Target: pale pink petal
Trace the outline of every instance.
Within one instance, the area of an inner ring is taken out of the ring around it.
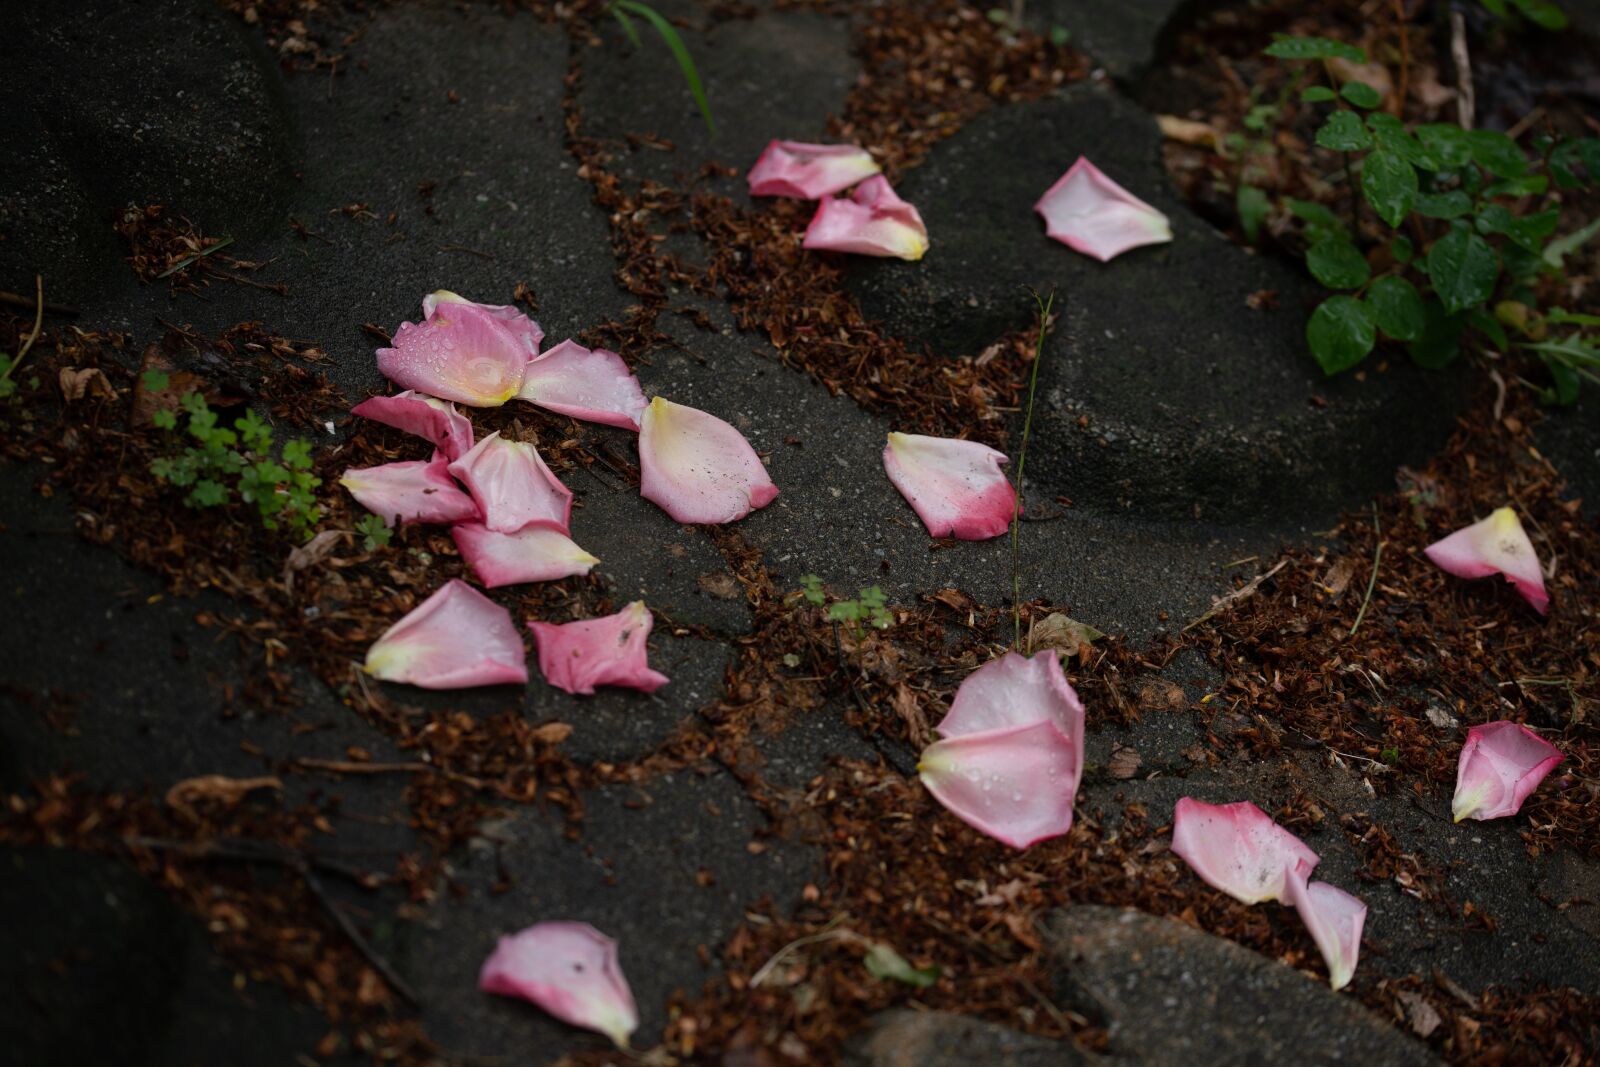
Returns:
[[[916,208],[898,197],[882,175],[869,178],[854,189],[849,198],[833,197],[822,199],[804,237],[803,248],[918,260],[927,252],[929,245],[927,230]]]
[[[529,357],[537,354],[544,335],[541,326],[514,305],[491,305],[476,303],[447,290],[439,290],[425,297],[423,302],[425,319],[432,319],[439,305],[466,304],[486,314],[504,326],[521,341]]]
[[[604,349],[592,350],[567,339],[530,361],[526,369],[519,397],[540,407],[576,418],[637,431],[646,402],[638,381],[618,354]]]
[[[1339,990],[1349,983],[1357,966],[1367,906],[1358,898],[1325,882],[1308,882],[1309,868],[1297,865],[1297,869],[1285,882],[1284,902],[1295,908],[1310,932],[1329,969],[1331,989]]]
[[[452,527],[451,533],[460,551],[484,586],[491,588],[514,584],[555,580],[570,576],[587,574],[599,560],[583,550],[561,531],[535,523],[513,533],[497,533],[478,523],[461,523]]]
[[[1040,840],[1065,834],[1071,827],[1076,784],[1081,774],[1081,751],[1049,721],[946,738],[924,748],[917,767],[923,784],[946,809],[975,829],[1021,850]]]
[[[758,455],[736,428],[710,414],[657,397],[646,408],[642,418],[639,443],[642,496],[658,505],[677,521],[685,523],[724,523],[736,521],[769,503],[779,495]]]
[[[1008,459],[1003,453],[974,441],[890,432],[882,458],[889,479],[911,505],[932,536],[976,540],[997,537],[1009,528],[1015,509],[1015,493],[1000,468]]]
[[[654,620],[643,601],[634,601],[615,614],[595,619],[558,624],[530,621],[528,625],[535,635],[540,668],[547,682],[572,694],[591,695],[598,684],[634,688],[649,693],[666,684],[670,679],[648,667],[646,641]]]
[[[474,434],[471,422],[450,403],[412,390],[408,390],[392,396],[372,397],[353,408],[351,413],[421,437],[433,444],[448,460],[457,459],[473,447]]]
[[[1293,834],[1279,826],[1253,803],[1245,802],[1214,806],[1185,796],[1176,803],[1172,848],[1204,882],[1246,904],[1283,898],[1287,876],[1301,863],[1308,874],[1320,861],[1320,857]]]
[[[402,323],[393,338],[393,347],[377,350],[377,366],[386,377],[405,388],[476,407],[495,407],[517,395],[530,354],[524,341],[486,311],[471,303],[444,303],[434,307],[434,312],[423,324]]]
[[[447,460],[437,453],[432,461],[402,461],[366,468],[348,469],[339,481],[359,503],[382,518],[387,526],[394,526],[397,518],[402,524],[417,522],[446,524],[475,520],[478,516],[477,504],[449,477]]]
[[[1565,757],[1558,749],[1521,724],[1509,721],[1497,721],[1470,728],[1459,757],[1457,781],[1452,805],[1454,821],[1466,819],[1484,820],[1514,815],[1539,784]]]
[[[1540,614],[1547,613],[1549,600],[1537,555],[1514,509],[1503,506],[1481,521],[1457,531],[1427,547],[1424,553],[1437,565],[1455,576],[1472,579],[1501,573]]]
[[[826,145],[772,140],[747,175],[750,194],[754,196],[780,196],[814,200],[839,192],[880,171],[880,167],[866,151],[853,145]]]
[[[1046,721],[1053,723],[1082,757],[1085,713],[1079,698],[1067,680],[1055,651],[1045,651],[1028,658],[1010,651],[973,672],[960,684],[949,711],[935,729],[943,737],[954,737]],[[1078,781],[1071,782],[1074,793]]]
[[[450,581],[388,630],[368,650],[364,669],[376,678],[431,689],[450,689],[527,682],[525,650],[509,612],[458,578]]]
[[[1049,236],[1084,254],[1105,261],[1133,248],[1172,241],[1170,222],[1164,214],[1125,190],[1081,155],[1068,171],[1043,195],[1033,209],[1045,218]]]
[[[569,519],[573,495],[549,469],[533,444],[506,440],[496,432],[478,442],[470,452],[449,465],[449,472],[461,481],[476,502],[484,524],[492,532],[513,533],[532,523],[548,524],[564,533],[569,532]]]
[[[628,1047],[629,1037],[639,1024],[634,998],[620,967],[616,942],[584,922],[546,921],[500,939],[479,973],[479,988],[484,992],[524,998],[564,1022],[605,1034],[620,1048]]]

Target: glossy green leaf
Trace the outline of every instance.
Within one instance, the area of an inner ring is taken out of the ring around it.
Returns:
[[[1318,37],[1295,37],[1276,34],[1275,41],[1264,50],[1264,54],[1280,59],[1303,60],[1323,60],[1339,58],[1358,64],[1366,62],[1366,53],[1361,48],[1330,39]]]
[[[1468,214],[1472,209],[1474,200],[1468,195],[1458,189],[1443,193],[1420,193],[1416,198],[1413,209],[1416,213],[1425,217],[1441,219],[1453,219]]]
[[[1316,85],[1308,87],[1302,90],[1300,98],[1303,103],[1320,103],[1331,102],[1337,100],[1337,95],[1332,89],[1325,86]]]
[[[1472,145],[1467,131],[1458,125],[1446,123],[1424,125],[1417,127],[1415,134],[1421,144],[1443,169],[1454,170],[1472,161]]]
[[[1543,29],[1553,31],[1565,29],[1568,25],[1567,17],[1559,5],[1549,0],[1512,0],[1523,16]]]
[[[1451,362],[1459,355],[1460,349],[1459,339],[1465,328],[1465,315],[1448,315],[1437,301],[1428,301],[1425,306],[1426,322],[1421,337],[1407,346],[1412,361],[1425,368],[1434,369],[1442,368]]]
[[[1259,188],[1241,184],[1237,191],[1236,198],[1236,208],[1247,243],[1253,244],[1258,240],[1262,223],[1266,220],[1270,211],[1270,203],[1265,192]]]
[[[1355,151],[1369,149],[1373,144],[1372,138],[1357,115],[1353,111],[1340,110],[1332,113],[1316,134],[1316,143],[1321,147],[1336,151]]]
[[[1382,97],[1376,89],[1362,82],[1351,81],[1344,84],[1340,91],[1340,95],[1348,102],[1354,106],[1368,110],[1376,108],[1382,103]]]
[[[1326,236],[1335,235],[1345,236],[1347,232],[1344,222],[1324,205],[1311,201],[1286,198],[1284,202],[1291,213],[1306,223],[1307,235],[1313,243]]]
[[[1306,259],[1307,267],[1315,278],[1325,286],[1332,289],[1353,289],[1365,284],[1370,276],[1370,267],[1356,246],[1343,237],[1329,237],[1312,245],[1307,252]]]
[[[1365,197],[1380,217],[1391,227],[1397,227],[1411,211],[1418,193],[1418,178],[1414,168],[1410,162],[1387,150],[1379,150],[1369,154],[1364,161],[1362,175],[1362,187]]]
[[[1459,226],[1434,244],[1427,256],[1428,275],[1446,311],[1453,313],[1484,303],[1493,293],[1500,270],[1500,262],[1494,250],[1483,237]]]
[[[1410,238],[1403,235],[1396,235],[1390,243],[1390,252],[1397,263],[1404,264],[1409,263],[1414,255],[1414,246]]]
[[[1522,151],[1510,137],[1498,131],[1474,130],[1467,133],[1473,160],[1485,169],[1502,178],[1516,178],[1527,171],[1527,161]]]
[[[1366,125],[1377,147],[1395,154],[1416,166],[1431,171],[1439,169],[1438,161],[1417,138],[1410,134],[1400,120],[1385,112],[1373,112],[1366,117]]]
[[[1476,227],[1479,233],[1504,235],[1531,253],[1538,254],[1543,251],[1545,241],[1553,232],[1559,220],[1560,210],[1554,209],[1523,216],[1514,215],[1503,204],[1493,204],[1486,208],[1477,216]]]
[[[1426,324],[1425,306],[1421,295],[1411,282],[1397,275],[1388,275],[1375,280],[1367,292],[1366,302],[1377,327],[1385,336],[1402,341],[1414,341],[1421,337]]]
[[[1370,353],[1376,341],[1374,325],[1367,309],[1359,299],[1344,294],[1329,298],[1316,308],[1307,324],[1306,336],[1313,355],[1327,375],[1333,375],[1357,365]]]

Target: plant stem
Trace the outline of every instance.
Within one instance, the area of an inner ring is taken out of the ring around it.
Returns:
[[[0,381],[5,381],[23,361],[40,335],[42,328],[42,319],[45,308],[42,295],[42,275],[36,275],[36,316],[34,325],[32,330],[21,346],[18,355],[5,369],[0,375]]]
[[[1030,434],[1039,365],[1042,361],[1044,342],[1048,331],[1055,293],[1053,288],[1048,297],[1042,300],[1036,291],[1031,291],[1039,312],[1039,324],[1033,363],[1030,373],[1027,407],[1017,468],[1015,507],[1012,526],[1012,564],[1014,631],[1014,647],[1020,650],[1021,642],[1019,534],[1024,505],[1023,491],[1026,454]]]
[[[1385,543],[1381,536],[1381,525],[1377,506],[1374,502],[1373,509],[1375,532],[1378,538],[1373,563],[1372,570],[1364,597],[1356,618],[1346,638],[1353,638],[1362,622],[1369,605],[1374,590]]]

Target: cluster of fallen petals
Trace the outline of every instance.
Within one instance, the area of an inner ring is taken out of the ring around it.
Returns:
[[[852,145],[826,145],[776,140],[770,142],[747,175],[751,196],[782,196],[817,201],[817,209],[803,237],[803,248],[912,260],[922,259],[929,247],[927,228],[916,208],[897,195],[868,151]],[[849,189],[849,196],[834,195]]]

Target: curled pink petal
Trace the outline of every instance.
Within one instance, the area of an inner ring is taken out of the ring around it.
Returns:
[[[1000,468],[1008,459],[1003,453],[974,441],[890,432],[882,458],[889,479],[911,505],[932,536],[976,540],[997,537],[1009,528],[1015,509],[1015,493]]]
[[[1509,721],[1497,721],[1470,728],[1459,757],[1457,781],[1452,806],[1454,821],[1466,819],[1485,820],[1514,815],[1539,784],[1565,757],[1558,749],[1521,724]]]
[[[929,244],[926,226],[916,208],[897,196],[885,178],[878,174],[864,181],[853,190],[849,198],[831,197],[822,199],[804,237],[803,248],[918,260],[927,252]]]
[[[480,523],[464,523],[452,526],[451,533],[460,551],[484,586],[490,588],[513,584],[556,580],[564,577],[587,574],[600,560],[583,550],[561,531],[535,523],[513,533],[494,532]]]
[[[1039,200],[1033,209],[1044,217],[1049,236],[1084,254],[1105,261],[1133,248],[1173,240],[1168,218],[1155,208],[1129,193],[1082,156]]]
[[[540,407],[576,418],[637,431],[646,402],[638,381],[618,354],[604,349],[589,349],[568,339],[531,360],[526,369],[519,397]]]
[[[779,196],[815,200],[837,193],[879,172],[881,168],[866,151],[853,145],[830,145],[774,140],[768,144],[747,176],[750,194],[754,196]]]
[[[542,523],[567,533],[573,496],[549,469],[533,444],[506,440],[496,432],[478,442],[471,451],[449,465],[449,472],[464,484],[476,503],[484,524],[491,532],[513,533],[532,523]]]
[[[639,441],[642,496],[658,505],[677,521],[685,523],[725,523],[735,521],[770,503],[779,494],[758,455],[736,428],[710,414],[657,397],[644,410]]]
[[[599,618],[559,624],[530,621],[528,625],[535,635],[540,668],[547,682],[569,693],[591,696],[598,684],[639,689],[649,694],[670,680],[647,665],[647,640],[654,620],[643,601],[634,601],[617,613]]]
[[[942,737],[954,737],[1046,721],[1053,723],[1079,752],[1081,764],[1085,713],[1079,698],[1067,680],[1055,651],[1045,651],[1028,658],[1010,651],[973,672],[960,684],[950,709],[936,729]],[[1078,781],[1071,781],[1074,793]]]
[[[477,504],[449,477],[447,461],[437,453],[432,461],[402,461],[366,468],[348,469],[339,481],[359,503],[382,518],[387,526],[415,522],[447,524],[475,520],[478,516]]]
[[[474,434],[471,422],[450,403],[412,390],[408,390],[392,396],[372,397],[353,408],[351,413],[427,439],[449,460],[457,459],[473,447]]]
[[[1437,565],[1455,576],[1472,579],[1501,573],[1540,614],[1547,614],[1549,599],[1537,555],[1514,509],[1503,506],[1481,521],[1457,531],[1427,547],[1424,553]]]
[[[1307,874],[1320,862],[1320,857],[1293,834],[1281,827],[1251,802],[1242,802],[1215,806],[1185,796],[1176,803],[1172,848],[1204,882],[1246,904],[1284,898],[1285,881],[1300,864]]]
[[[1310,932],[1329,969],[1331,988],[1336,991],[1348,984],[1357,966],[1364,923],[1368,909],[1360,899],[1328,883],[1308,881],[1309,868],[1299,867],[1285,882],[1284,902],[1295,908]]]
[[[377,366],[386,377],[405,388],[476,407],[497,407],[518,394],[530,353],[524,341],[478,304],[449,302],[436,305],[431,316],[423,324],[402,323],[393,338],[393,347],[377,350]]]
[[[439,290],[425,297],[423,303],[425,319],[432,319],[439,305],[468,305],[484,313],[508,329],[522,344],[530,357],[537,354],[544,335],[541,326],[514,305],[489,305],[470,301],[448,290]]]
[[[388,630],[368,650],[364,669],[376,678],[431,689],[450,689],[527,682],[526,652],[508,611],[459,579],[452,579]]]
[[[1081,751],[1048,720],[938,740],[923,750],[917,767],[923,784],[947,810],[974,828],[1019,850],[1041,840],[1065,834],[1071,828],[1076,784],[1081,774]]]
[[[546,921],[500,939],[479,973],[479,988],[484,992],[524,998],[564,1022],[605,1034],[620,1048],[628,1047],[629,1037],[639,1024],[634,998],[620,967],[616,942],[584,922]]]

